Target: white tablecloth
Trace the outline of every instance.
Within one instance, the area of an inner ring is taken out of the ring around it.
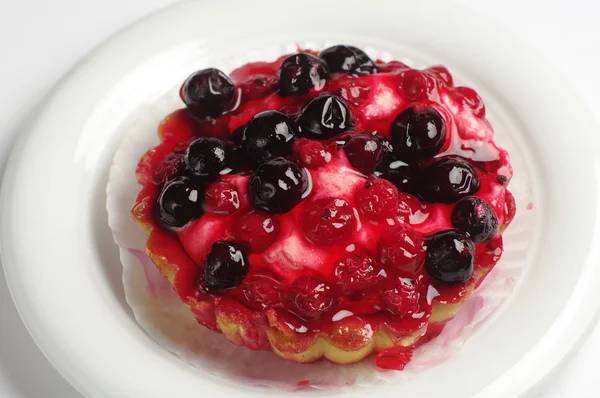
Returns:
[[[143,16],[174,2],[174,0],[111,0],[93,1],[71,0],[28,0],[12,1],[4,0],[0,6],[0,163],[2,170],[14,139],[22,134],[38,103],[68,69],[95,46],[120,29]],[[600,120],[600,36],[600,2],[596,0],[501,0],[495,1],[457,0],[503,23],[546,56],[549,64],[557,68],[567,76]],[[0,397],[21,398],[82,398],[57,372],[33,343],[16,312],[2,274],[0,278]],[[597,327],[585,345],[548,385],[541,397],[600,397],[596,379],[600,364],[600,327]]]

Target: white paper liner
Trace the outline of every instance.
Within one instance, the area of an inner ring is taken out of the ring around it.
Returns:
[[[526,255],[535,225],[535,210],[532,203],[528,171],[509,137],[497,129],[497,139],[510,153],[515,172],[509,188],[515,197],[518,209],[514,221],[504,234],[505,252],[500,262],[435,340],[415,350],[412,360],[403,371],[383,371],[375,369],[373,356],[356,364],[338,365],[325,361],[312,364],[298,364],[281,358],[269,351],[254,351],[231,344],[222,335],[207,329],[198,324],[190,310],[177,297],[171,285],[159,272],[144,251],[146,236],[130,216],[130,210],[140,189],[135,177],[135,169],[140,158],[147,149],[158,144],[157,125],[166,115],[182,106],[177,96],[177,89],[173,88],[169,93],[142,107],[130,119],[126,127],[127,133],[116,154],[111,168],[107,190],[107,210],[115,241],[120,246],[120,256],[124,267],[123,280],[126,298],[138,322],[156,342],[201,371],[216,376],[257,385],[264,385],[290,390],[309,387],[322,388],[336,388],[359,385],[363,386],[379,382],[394,382],[415,377],[457,354],[466,341],[488,316],[495,311],[512,291],[526,263]],[[246,59],[236,59],[233,66],[245,63]],[[233,67],[225,62],[221,66],[225,71]]]

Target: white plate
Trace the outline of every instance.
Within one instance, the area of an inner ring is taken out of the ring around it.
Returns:
[[[153,101],[142,104],[124,120],[119,129],[123,130],[123,139],[112,161],[107,188],[108,223],[120,248],[125,296],[139,324],[159,344],[202,371],[219,377],[287,389],[297,389],[298,383],[303,381],[303,387],[325,388],[329,389],[349,385],[369,386],[374,383],[390,382],[394,383],[413,378],[455,356],[473,333],[477,333],[518,285],[530,262],[530,247],[539,227],[537,205],[530,209],[533,198],[535,170],[530,168],[521,147],[509,134],[518,130],[508,111],[490,99],[487,117],[495,127],[496,141],[511,154],[511,163],[515,172],[509,187],[518,209],[510,228],[503,234],[504,248],[502,259],[457,315],[444,329],[443,333],[432,342],[414,351],[411,363],[401,372],[379,372],[373,364],[373,359],[341,367],[326,361],[307,366],[284,360],[266,351],[259,353],[231,344],[222,336],[198,324],[191,311],[175,294],[170,283],[160,274],[148,256],[144,254],[147,237],[131,216],[131,208],[141,190],[135,174],[139,160],[148,149],[158,144],[157,126],[162,117],[183,106],[178,92],[181,84],[180,78],[171,89]],[[258,48],[218,60],[219,68],[227,72],[252,59],[265,60],[293,50],[299,44],[302,48],[307,45],[301,42]],[[432,62],[408,47],[393,55],[389,52],[368,48],[372,59],[394,58],[418,68],[430,66]],[[191,58],[179,66],[191,69],[203,61],[202,52],[194,59],[192,50],[185,55]],[[471,85],[468,79],[454,72],[455,85]],[[312,41],[312,48],[326,48],[328,43]]]
[[[13,297],[29,330],[49,359],[76,388],[89,397],[152,397],[211,395],[220,396],[239,395],[240,386],[202,374],[158,346],[137,326],[124,300],[118,251],[112,240],[104,211],[107,174],[116,147],[126,130],[123,126],[142,105],[154,102],[190,72],[190,62],[197,68],[215,64],[230,56],[297,40],[304,44],[326,40],[370,46],[397,56],[407,53],[426,61],[443,62],[483,93],[489,107],[505,121],[534,179],[534,202],[539,221],[526,275],[503,309],[471,339],[457,358],[428,372],[427,376],[399,384],[373,387],[369,393],[374,396],[451,396],[512,397],[530,392],[559,365],[588,332],[600,308],[600,248],[592,243],[600,241],[600,166],[598,130],[582,104],[565,82],[528,48],[484,18],[446,1],[411,2],[345,1],[343,6],[316,0],[308,0],[283,7],[277,0],[236,1],[186,2],[147,18],[114,38],[84,61],[62,84],[44,106],[30,134],[15,148],[2,189],[1,228],[2,257]],[[280,392],[252,387],[243,387],[246,396]],[[343,396],[361,396],[364,389],[341,390]],[[295,395],[316,394],[309,390]]]

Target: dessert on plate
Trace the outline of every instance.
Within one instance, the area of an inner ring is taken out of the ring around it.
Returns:
[[[138,164],[137,178],[142,187],[131,213],[148,235],[146,252],[203,326],[222,333],[230,342],[256,350],[269,349],[284,358],[304,364],[325,358],[339,364],[357,362],[374,352],[380,368],[402,369],[410,359],[414,348],[439,334],[498,261],[503,251],[502,233],[515,215],[515,202],[507,187],[513,174],[508,154],[494,143],[494,132],[485,117],[485,106],[475,90],[454,85],[450,72],[440,65],[418,71],[402,63],[375,61],[355,46],[337,45],[318,52],[305,50],[270,62],[248,63],[227,75],[212,67],[195,72],[183,84],[179,93],[186,107],[167,116],[159,127],[160,144],[146,152]]]

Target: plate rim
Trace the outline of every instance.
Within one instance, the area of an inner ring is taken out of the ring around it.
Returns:
[[[184,2],[175,4],[159,10],[147,16],[127,27],[116,32],[107,40],[99,45],[73,67],[57,84],[52,92],[45,100],[41,111],[32,124],[27,134],[20,138],[10,156],[4,176],[0,198],[0,214],[5,215],[10,211],[7,198],[11,184],[16,184],[13,178],[16,172],[18,161],[27,142],[42,130],[41,123],[45,116],[51,109],[53,104],[65,95],[66,89],[72,85],[73,79],[87,67],[94,65],[105,54],[109,53],[119,46],[119,41],[125,35],[131,35],[136,32],[140,32],[155,21],[165,20],[169,14],[177,14],[178,10],[184,10],[191,2]],[[14,264],[14,255],[10,237],[5,223],[3,223],[0,235],[1,256],[8,287],[18,312],[36,344],[52,364],[61,374],[67,380],[81,393],[90,396],[97,396],[86,389],[74,378],[71,372],[55,361],[56,355],[47,343],[43,341],[38,331],[32,331],[31,320],[24,309],[25,300],[19,290],[18,283],[12,276],[11,265],[7,267],[6,264]],[[543,379],[547,379],[565,359],[574,354],[576,346],[582,346],[585,337],[591,332],[591,326],[595,325],[600,314],[600,306],[596,305],[593,316],[587,318],[587,326],[581,330],[574,343],[573,348],[566,351],[551,370],[519,393],[524,394],[531,391],[538,386]],[[585,118],[590,126],[598,126],[587,106],[573,90],[568,90],[573,94],[573,98],[583,105]],[[560,83],[566,85],[562,75],[555,73],[561,78]],[[595,170],[596,175],[600,174],[600,170]],[[202,3],[211,3],[211,1],[205,1]],[[540,56],[536,53],[536,58]]]

